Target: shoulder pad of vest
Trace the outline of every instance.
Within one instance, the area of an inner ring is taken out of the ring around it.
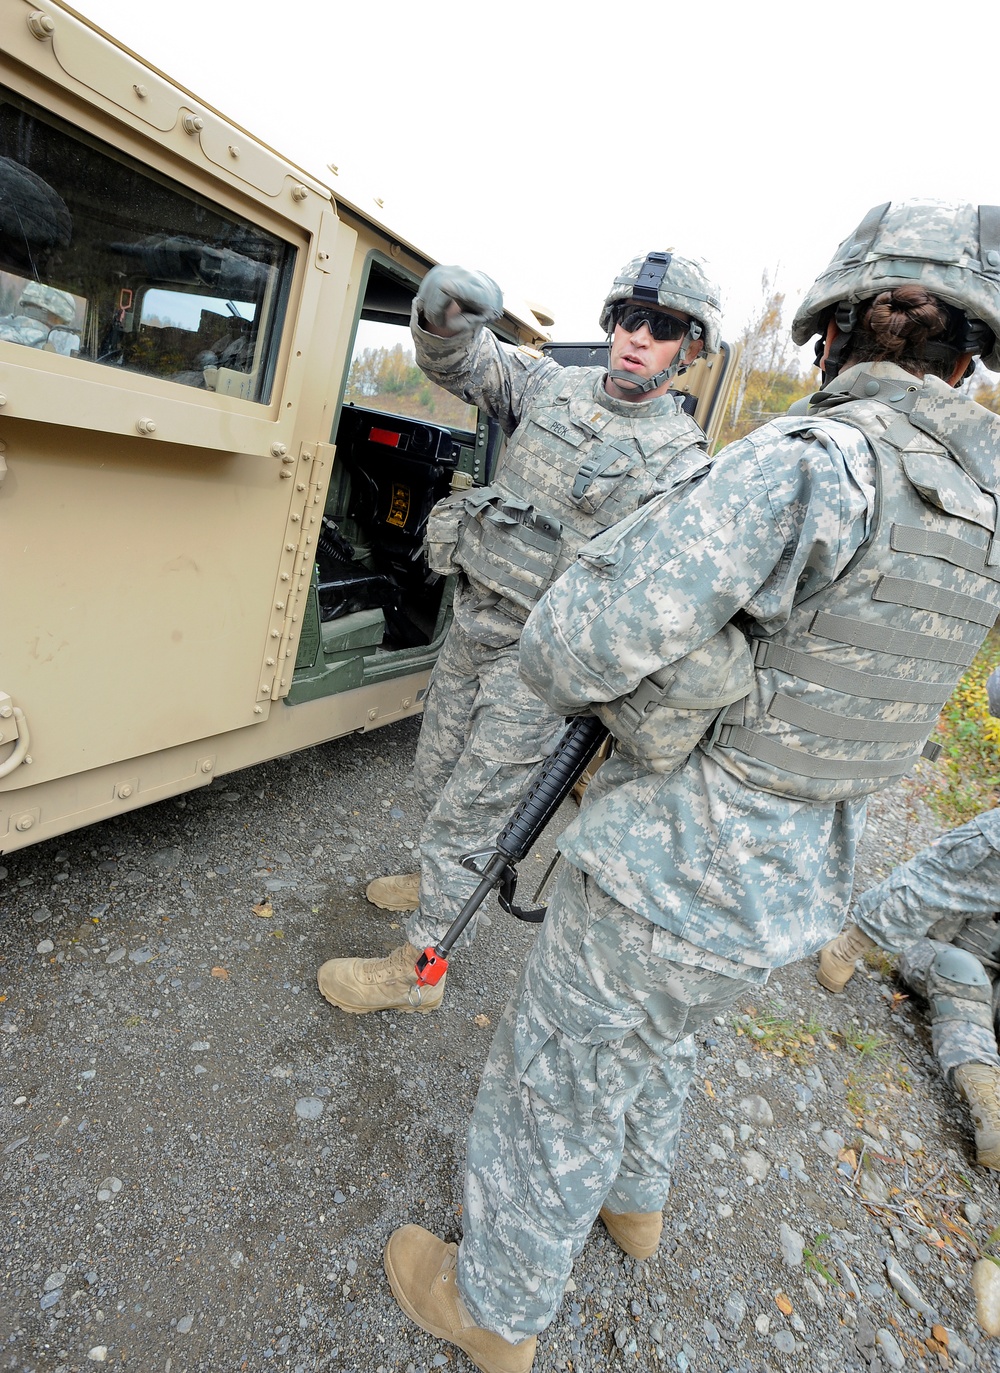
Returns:
[[[531,361],[536,361],[542,359],[545,355],[543,352],[527,345],[520,345],[516,351],[520,354],[522,354]]]
[[[997,474],[997,465],[1000,454],[1000,418],[967,396],[955,390],[936,377],[926,376],[910,417],[911,424],[947,447],[962,467],[983,489],[996,492],[1000,484]]]

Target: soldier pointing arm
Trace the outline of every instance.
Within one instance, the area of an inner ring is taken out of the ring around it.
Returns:
[[[418,364],[432,380],[495,418],[509,439],[489,486],[454,494],[435,506],[428,523],[428,557],[435,572],[457,574],[453,622],[432,674],[414,768],[418,798],[428,816],[420,838],[420,873],[382,878],[369,885],[369,900],[390,909],[410,910],[405,943],[386,958],[332,959],[319,970],[319,990],[335,1007],[357,1013],[386,1009],[432,1011],[441,1003],[445,984],[417,989],[414,965],[421,949],[439,942],[478,882],[459,858],[492,842],[520,798],[537,763],[551,751],[563,730],[563,719],[518,676],[518,643],[525,620],[537,601],[590,541],[649,500],[704,471],[709,465],[703,433],[669,389],[675,375],[703,349],[719,349],[719,294],[699,261],[671,252],[654,252],[630,261],[617,276],[601,310],[601,326],[609,334],[610,368],[563,368],[534,349],[509,347],[484,326],[502,312],[501,294],[489,276],[457,267],[436,267],[427,274],[415,299],[412,326]],[[457,947],[472,938],[471,925]]]

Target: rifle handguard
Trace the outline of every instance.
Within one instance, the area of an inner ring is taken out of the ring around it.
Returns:
[[[519,919],[537,922],[544,918],[545,907],[524,912],[513,905],[517,863],[529,852],[563,801],[568,795],[608,733],[603,723],[595,716],[581,716],[573,719],[551,754],[543,761],[526,794],[501,832],[493,849],[466,855],[461,859],[462,864],[479,875],[481,880],[440,942],[425,949],[415,964],[417,986],[436,985],[447,971],[449,954],[456,941],[489,893],[497,886],[501,887],[500,904]]]

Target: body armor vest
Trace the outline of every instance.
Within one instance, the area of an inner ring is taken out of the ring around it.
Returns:
[[[1000,447],[1000,420],[930,375],[922,382],[889,364],[852,368],[814,400],[800,433],[826,430],[835,438],[836,425],[848,424],[863,432],[876,458],[876,499],[870,537],[835,583],[796,605],[785,627],[772,637],[753,636],[755,679],[752,694],[726,712],[712,753],[730,772],[767,791],[803,800],[830,801],[863,797],[908,771],[920,756],[940,710],[975,655],[1000,609],[1000,550],[996,490]]]
[[[669,394],[643,403],[616,402],[603,394],[603,373],[591,368],[565,368],[553,374],[533,399],[529,411],[510,438],[492,485],[449,496],[430,513],[427,534],[428,560],[433,571],[446,573],[461,569],[473,581],[501,595],[523,620],[550,584],[570,566],[580,549],[593,537],[638,508],[650,496],[658,479],[683,451],[692,449],[691,475],[706,465],[704,433]],[[689,475],[678,466],[678,479]]]

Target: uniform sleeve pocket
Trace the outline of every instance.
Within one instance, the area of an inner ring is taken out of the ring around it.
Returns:
[[[445,576],[458,571],[458,566],[454,560],[454,554],[466,516],[465,493],[455,493],[439,502],[433,507],[428,517],[425,538],[425,549],[428,566],[432,572]]]

